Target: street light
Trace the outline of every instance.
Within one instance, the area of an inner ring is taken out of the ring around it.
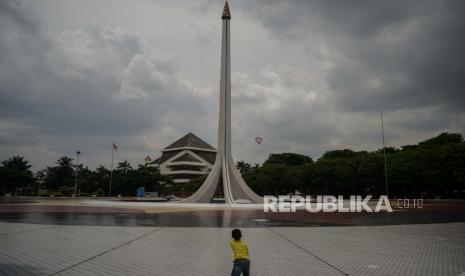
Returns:
[[[381,123],[382,141],[383,147],[384,165],[385,183],[386,196],[389,196],[388,184],[387,167],[386,150],[385,143],[384,128],[383,115],[384,114],[380,113]]]
[[[75,196],[79,196],[78,193],[77,187],[78,182],[78,178],[79,162],[79,156],[81,152],[78,149],[76,153],[77,158],[76,160],[75,177],[75,193],[74,191]],[[79,193],[80,195],[80,192]]]

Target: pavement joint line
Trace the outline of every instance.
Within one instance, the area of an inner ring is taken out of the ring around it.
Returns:
[[[286,241],[291,244],[295,247],[314,257],[340,273],[345,276],[351,276],[350,274],[345,272],[334,265],[325,260],[317,255],[306,249],[295,243],[291,240],[278,232],[275,231],[271,228],[266,228],[273,233]]]
[[[43,226],[30,229],[29,229],[18,231],[7,233],[0,233],[0,236],[4,236],[16,234],[19,234],[27,232],[37,231],[50,228],[54,228],[57,226],[55,225],[50,225],[48,226]]]
[[[130,240],[126,242],[109,249],[102,252],[77,263],[62,269],[49,275],[50,276],[59,274],[75,267],[82,264],[99,257],[104,255],[115,250],[125,246],[131,243],[146,237],[162,229],[163,229],[163,227],[159,227],[149,232]]]

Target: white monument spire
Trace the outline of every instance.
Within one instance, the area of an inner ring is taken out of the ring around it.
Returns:
[[[218,134],[218,146],[216,158],[214,165],[211,171],[203,184],[196,193],[182,202],[190,202],[207,203],[212,200],[219,184],[222,184],[224,193],[225,203],[229,204],[234,203],[262,203],[263,199],[250,189],[245,182],[236,167],[231,154],[231,99],[230,44],[230,26],[231,14],[226,0],[222,16],[222,39],[221,62],[220,91],[219,125]]]

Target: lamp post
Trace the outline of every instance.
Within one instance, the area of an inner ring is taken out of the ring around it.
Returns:
[[[79,157],[81,152],[78,150],[77,149],[76,156],[77,156],[76,160],[75,177],[75,196],[79,196],[78,193],[78,188],[77,190],[78,184],[78,178],[79,162]]]
[[[383,147],[384,165],[385,183],[386,196],[389,196],[388,184],[387,167],[386,150],[385,143],[384,128],[383,115],[384,114],[380,113],[381,123],[382,141]]]
[[[112,147],[111,164],[110,173],[109,190],[109,197],[111,197],[112,193],[112,178],[113,172],[114,154],[116,150],[117,152],[118,147],[115,142],[113,142]]]

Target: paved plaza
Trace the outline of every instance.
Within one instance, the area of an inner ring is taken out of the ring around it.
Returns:
[[[0,222],[0,275],[190,275],[229,275],[231,267],[231,253],[229,244],[231,228],[145,227],[109,226],[44,225]],[[252,262],[252,275],[422,275],[459,275],[465,271],[465,223],[377,226],[242,228],[245,240],[249,245]]]

